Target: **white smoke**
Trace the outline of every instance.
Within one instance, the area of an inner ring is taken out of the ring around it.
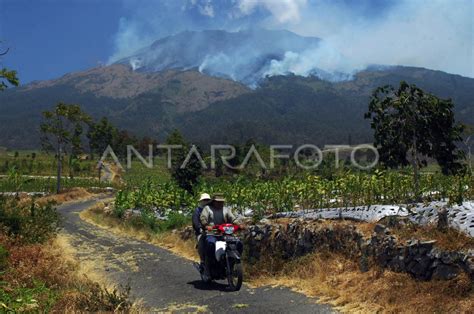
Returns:
[[[223,53],[218,53],[214,55],[206,55],[203,61],[198,68],[199,72],[207,72],[219,74],[219,72],[224,73],[223,69],[226,69],[225,74],[230,76],[230,78],[235,80],[236,78],[233,76],[235,63],[233,61],[230,57]]]
[[[276,18],[278,22],[282,23],[291,22],[296,22],[300,20],[301,12],[307,4],[307,0],[238,0],[238,6],[240,10],[244,14],[251,14],[257,7],[262,7],[269,11]]]
[[[282,60],[272,60],[269,67],[264,71],[263,76],[268,76],[293,74],[303,76],[316,75],[324,79],[332,81],[337,81],[350,79],[357,72],[365,68],[370,64],[362,64],[356,65],[350,61],[349,57],[343,55],[336,49],[327,42],[323,41],[318,48],[310,49],[299,53],[290,51],[286,52]]]
[[[141,66],[142,68],[142,60],[138,58],[131,58],[130,61],[130,65],[133,71],[134,71],[140,68]]]
[[[217,28],[228,30],[253,27],[263,27],[273,29],[287,29],[301,35],[318,37],[324,40],[318,49],[312,48],[302,52],[288,51],[282,60],[274,60],[263,70],[262,75],[274,75],[292,73],[300,75],[308,75],[316,73],[332,73],[337,77],[347,77],[371,64],[418,66],[467,76],[474,77],[474,67],[473,52],[474,48],[473,11],[474,2],[470,0],[422,0],[414,1],[406,0],[379,2],[372,0],[365,0],[355,5],[346,1],[328,0],[166,0],[157,2],[147,2],[147,7],[129,5],[137,11],[126,19],[121,20],[118,32],[115,37],[116,50],[109,63],[128,56],[159,38],[185,29],[194,30]],[[215,55],[207,57],[200,67],[202,71],[217,71],[224,69],[232,69],[237,65],[244,64],[250,57],[244,54],[240,55],[240,60],[228,60],[217,51]],[[374,4],[382,8],[373,9]]]
[[[348,73],[362,69],[370,64],[415,66],[438,70],[470,77],[474,77],[474,62],[473,55],[474,47],[473,10],[474,2],[470,0],[446,1],[438,0],[424,1],[400,1],[387,12],[374,19],[364,19],[356,13],[342,6],[336,6],[329,3],[321,4],[318,10],[305,11],[301,23],[284,25],[289,29],[299,34],[322,37],[325,44],[320,51],[315,51],[312,57],[310,51],[300,58],[304,64],[308,58],[322,62],[326,60],[335,60],[342,62],[335,67]],[[334,67],[333,63],[329,68]]]

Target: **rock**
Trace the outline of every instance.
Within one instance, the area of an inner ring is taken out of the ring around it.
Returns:
[[[113,212],[112,211],[110,207],[109,206],[105,206],[103,209],[104,214],[109,215]]]
[[[385,226],[381,224],[376,224],[374,228],[374,232],[378,235],[382,235],[389,234],[389,229]]]
[[[448,229],[449,224],[448,219],[448,211],[446,208],[442,208],[438,210],[438,218],[437,229],[443,231],[447,229]]]
[[[418,244],[419,254],[422,254],[425,255],[432,251],[433,246],[436,242],[436,240],[431,240],[429,241],[423,241]]]
[[[457,256],[456,256],[450,252],[443,252],[441,255],[441,261],[445,264],[450,264],[454,263]]]
[[[185,228],[180,232],[180,236],[182,240],[186,241],[192,239],[194,235],[194,229],[191,227],[189,226]]]
[[[252,217],[254,212],[252,209],[248,208],[244,210],[244,216],[247,217]]]
[[[405,258],[402,256],[397,256],[391,260],[390,261],[388,264],[388,267],[392,270],[396,272],[403,272],[405,269]]]
[[[440,264],[434,269],[432,277],[433,279],[444,280],[449,280],[455,278],[459,273],[459,267],[454,266],[450,265]]]
[[[368,258],[367,254],[362,254],[359,261],[359,268],[361,272],[368,272],[369,270],[369,265]]]
[[[260,224],[266,225],[270,225],[271,223],[271,221],[269,219],[265,218],[264,218],[260,220],[259,223]]]

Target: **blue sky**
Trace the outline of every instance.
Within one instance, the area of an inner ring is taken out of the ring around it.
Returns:
[[[0,37],[3,42],[3,47],[11,48],[9,54],[3,58],[2,64],[18,70],[22,82],[28,82],[32,80],[54,78],[69,72],[84,69],[95,66],[100,62],[104,62],[112,52],[114,43],[112,36],[117,31],[118,21],[126,12],[120,2],[93,0],[69,0],[63,1],[57,0],[39,1],[15,0],[0,0]]]
[[[208,0],[0,0],[0,38],[3,48],[10,48],[9,54],[1,59],[0,64],[18,70],[22,83],[38,80],[55,78],[72,71],[82,70],[119,59],[161,37],[184,30],[215,29],[235,30],[252,27],[261,27],[277,29],[288,29],[302,35],[320,37],[326,40],[327,54],[339,53],[338,59],[328,54],[326,60],[344,60],[346,67],[359,68],[369,63],[398,64],[421,66],[474,77],[472,56],[473,44],[473,2],[469,0],[401,0],[397,1],[363,0]]]

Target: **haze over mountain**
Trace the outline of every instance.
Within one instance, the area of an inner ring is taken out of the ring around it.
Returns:
[[[474,79],[422,68],[395,66],[375,66],[356,73],[325,72],[318,66],[320,59],[291,58],[309,51],[317,51],[323,41],[317,38],[299,36],[291,32],[257,30],[236,32],[215,31],[185,32],[158,40],[150,46],[111,65],[69,74],[54,80],[36,82],[0,93],[0,133],[0,146],[23,148],[39,147],[39,127],[42,111],[52,108],[57,102],[78,103],[95,118],[106,116],[121,129],[126,129],[137,135],[147,135],[163,140],[172,129],[178,128],[191,140],[200,144],[244,142],[250,138],[269,144],[291,144],[312,143],[320,145],[348,143],[350,137],[353,143],[370,141],[372,136],[368,121],[363,119],[371,92],[376,87],[388,84],[397,85],[402,80],[415,84],[437,96],[454,99],[457,120],[474,125]]]
[[[241,82],[252,87],[256,87],[259,81],[267,75],[273,74],[275,63],[283,60],[288,53],[298,54],[310,50],[317,49],[320,42],[319,38],[299,36],[291,32],[283,30],[273,30],[255,29],[235,32],[228,32],[220,30],[187,31],[155,41],[152,45],[141,50],[129,57],[120,60],[115,63],[130,65],[135,71],[154,72],[172,69],[179,69],[183,70],[196,69],[203,73],[226,78]],[[319,70],[315,68],[315,73]]]

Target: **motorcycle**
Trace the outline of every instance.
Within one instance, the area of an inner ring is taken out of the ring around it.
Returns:
[[[210,254],[211,252],[206,251],[207,264],[209,276],[207,276],[204,267],[200,267],[198,263],[196,267],[200,273],[202,281],[206,283],[210,283],[214,280],[222,280],[227,279],[230,290],[235,291],[240,290],[243,280],[243,273],[241,260],[242,248],[242,244],[239,238],[234,234],[239,229],[239,225],[229,224],[214,225],[206,237],[212,236],[216,238],[214,254]]]

